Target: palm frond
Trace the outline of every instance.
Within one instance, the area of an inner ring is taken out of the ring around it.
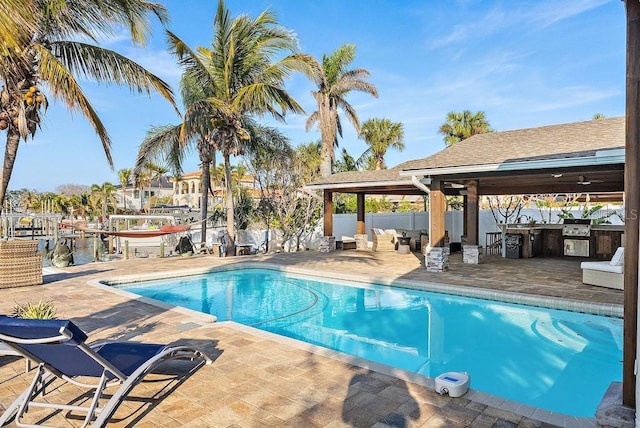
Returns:
[[[367,93],[377,98],[378,96],[377,88],[372,84],[360,78],[352,78],[348,76],[344,76],[330,89],[330,94],[334,96],[342,96],[349,92],[353,91],[357,91]]]
[[[182,150],[180,137],[181,125],[165,125],[152,127],[147,133],[139,148],[137,157],[133,171],[134,177],[139,177],[143,170],[147,165],[159,162],[167,163],[174,174],[182,174],[182,163],[186,155],[185,151]]]
[[[357,133],[360,133],[360,122],[356,112],[352,105],[343,98],[336,98],[337,106],[341,108],[344,112],[346,117],[350,121]]]
[[[320,116],[318,111],[315,111],[308,117],[305,123],[305,131],[308,132],[319,120],[319,116]]]
[[[114,51],[79,42],[54,42],[49,45],[51,51],[71,72],[83,77],[93,79],[100,83],[112,83],[129,86],[132,90],[150,95],[152,88],[170,102],[179,114],[171,87],[165,82],[135,62]]]
[[[177,58],[179,66],[185,70],[194,82],[201,82],[198,84],[205,87],[216,83],[210,79],[210,74],[201,59],[206,56],[208,52],[206,50],[197,52],[194,51],[176,35],[170,31],[166,30],[167,43],[169,52],[173,54]]]
[[[0,35],[3,42],[0,48],[0,53],[5,57],[17,49],[22,47],[27,34],[35,33],[39,25],[36,14],[35,3],[22,0],[3,0],[0,4]]]
[[[41,79],[47,82],[50,90],[54,97],[61,100],[71,109],[79,109],[89,122],[100,139],[108,162],[111,168],[113,168],[113,160],[111,154],[111,140],[106,129],[89,101],[68,68],[47,50],[43,46],[37,45],[37,52],[40,59],[39,64],[39,72]]]
[[[287,112],[299,113],[304,113],[304,109],[291,97],[285,89],[278,85],[274,85],[262,83],[254,83],[256,84],[247,85],[241,88],[234,100],[234,104],[238,106],[239,110],[259,114],[266,110],[277,119],[281,120]],[[281,110],[280,114],[271,108],[274,104],[279,106]]]

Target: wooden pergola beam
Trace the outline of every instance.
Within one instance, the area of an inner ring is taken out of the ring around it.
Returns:
[[[624,273],[623,376],[623,405],[635,408],[635,393],[636,383],[635,368],[637,337],[638,275],[639,236],[640,186],[639,174],[640,170],[640,125],[638,121],[640,110],[640,2],[636,0],[627,0],[625,3],[627,22],[626,87],[626,130],[624,184],[625,188],[625,234]]]
[[[323,193],[324,210],[323,213],[323,226],[324,236],[333,236],[333,199],[332,197],[333,193],[329,190],[324,190]]]
[[[445,209],[446,205],[445,196],[442,190],[440,180],[433,180],[431,186],[431,191],[429,195],[429,220],[430,224],[429,239],[431,247],[440,247],[444,246],[445,228]]]
[[[357,193],[357,205],[356,209],[357,213],[356,224],[356,234],[366,234],[365,213],[365,193]]]
[[[466,183],[467,194],[466,197],[465,215],[466,227],[466,235],[467,243],[471,245],[478,245],[479,241],[479,205],[478,184],[478,180],[472,180]]]

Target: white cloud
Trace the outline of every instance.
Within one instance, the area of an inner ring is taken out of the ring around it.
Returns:
[[[131,59],[144,67],[176,88],[183,71],[178,67],[176,59],[166,50],[153,50],[149,48],[132,48],[127,51],[127,56]]]
[[[591,104],[610,98],[620,96],[620,91],[613,89],[599,89],[583,86],[571,86],[566,88],[553,89],[549,88],[544,102],[534,100],[528,104],[527,110],[533,112],[550,111],[571,108]]]
[[[535,3],[533,7],[523,2],[509,2],[492,8],[480,16],[470,20],[468,15],[462,14],[463,23],[455,24],[451,32],[440,37],[436,37],[427,44],[429,48],[440,48],[454,44],[462,43],[472,39],[476,39],[499,33],[510,28],[519,28],[525,31],[541,29],[561,21],[591,10],[607,3],[612,0],[576,0],[568,2],[559,2],[555,0]]]

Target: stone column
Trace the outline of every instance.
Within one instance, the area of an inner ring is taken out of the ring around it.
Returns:
[[[433,247],[428,249],[428,251],[425,257],[425,266],[428,272],[443,272],[448,270],[450,249],[447,247]]]
[[[463,245],[463,263],[472,264],[479,264],[479,247],[476,245]]]
[[[335,238],[334,236],[324,236],[320,238],[319,248],[319,252],[324,253],[330,253],[335,251],[336,249]]]

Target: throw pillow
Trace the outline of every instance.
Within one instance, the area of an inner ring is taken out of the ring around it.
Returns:
[[[623,247],[619,247],[614,254],[610,262],[611,267],[612,266],[623,266],[624,262],[624,249]]]

